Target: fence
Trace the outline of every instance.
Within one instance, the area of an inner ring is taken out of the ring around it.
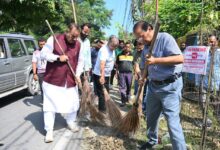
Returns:
[[[184,73],[183,75],[184,85],[182,93],[183,97],[181,115],[181,122],[185,133],[186,141],[187,143],[191,145],[193,149],[220,149],[220,101],[219,92],[213,89],[208,92],[206,88],[205,87],[204,82],[205,78],[204,77],[193,74],[188,73]],[[206,99],[207,100],[209,100],[208,107],[207,111],[205,113],[205,107],[207,103]],[[205,124],[203,123],[206,115],[207,113],[207,121]],[[205,141],[202,140],[203,134],[205,135]],[[209,98],[205,98],[210,94]],[[203,148],[200,146],[204,146]]]

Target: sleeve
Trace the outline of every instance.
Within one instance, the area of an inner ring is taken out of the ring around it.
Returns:
[[[91,57],[91,52],[90,41],[88,41],[88,64],[89,62],[88,66],[90,70],[92,68]]]
[[[140,69],[144,69],[145,63],[145,51],[143,49],[143,52],[141,54],[140,67]]]
[[[104,50],[104,47],[100,49],[100,60],[102,61],[106,61],[107,59],[107,55]]]
[[[52,62],[56,61],[59,56],[60,55],[57,55],[53,54],[54,44],[54,39],[52,35],[51,37],[49,37],[46,43],[41,51],[41,59],[46,60],[50,62]]]
[[[37,59],[36,54],[34,51],[32,58],[32,62],[37,63]]]
[[[169,34],[167,33],[166,32],[163,38],[164,38],[164,48],[163,53],[165,57],[168,56],[179,55],[183,54],[182,53],[174,38]]]
[[[79,77],[82,73],[83,71],[84,61],[83,51],[80,45],[80,49],[78,61],[76,71],[76,76],[78,76]]]

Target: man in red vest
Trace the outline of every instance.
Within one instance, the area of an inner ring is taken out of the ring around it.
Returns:
[[[65,55],[64,56],[62,52],[56,41],[55,41],[53,36],[50,37],[41,52],[41,58],[47,60],[46,73],[45,71],[44,79],[42,87],[44,92],[44,100],[43,104],[44,118],[44,127],[47,133],[46,132],[45,142],[47,143],[53,141],[53,130],[55,118],[55,113],[60,113],[67,114],[65,118],[69,129],[74,132],[77,132],[79,129],[76,122],[77,111],[79,108],[79,99],[77,83],[81,82],[79,77],[83,70],[83,55],[80,49],[80,43],[77,39],[79,34],[79,27],[75,24],[70,24],[66,33],[55,35],[58,41],[64,51]],[[77,81],[75,81],[71,72],[67,64],[67,60],[69,62],[77,76]]]

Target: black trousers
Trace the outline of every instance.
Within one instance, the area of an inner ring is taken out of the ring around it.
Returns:
[[[100,77],[100,76],[93,74],[93,83],[96,89],[96,93],[99,99],[99,103],[98,108],[100,111],[106,111],[105,101],[104,96],[104,94],[102,86],[99,81]],[[105,83],[104,85],[108,92],[109,92],[109,77],[105,77]]]
[[[114,68],[111,72],[110,80],[110,84],[113,85],[113,81],[116,73],[116,70]]]
[[[38,73],[38,79],[40,87],[41,93],[42,101],[43,103],[43,91],[42,86],[44,75],[44,73]]]

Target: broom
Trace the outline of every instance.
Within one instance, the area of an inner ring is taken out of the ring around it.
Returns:
[[[95,107],[93,101],[94,103],[94,100],[98,97],[93,93],[92,95],[90,92],[89,97],[91,97],[91,99],[89,100],[87,100],[88,109],[90,114],[90,116],[92,120],[93,121],[98,122],[104,125],[106,125],[106,118],[104,114],[104,113],[101,112]],[[92,98],[93,102],[91,100]]]
[[[91,93],[91,89],[89,85],[89,83],[86,76],[84,76],[83,79],[82,92],[80,104],[80,108],[79,115],[81,116],[85,115],[85,114],[87,110],[87,101],[90,101],[88,100],[92,98],[88,95]]]
[[[102,86],[104,94],[104,97],[106,105],[107,112],[110,120],[113,127],[117,127],[115,126],[122,120],[122,116],[120,110],[113,100],[111,98],[107,90],[103,84]]]
[[[139,126],[140,119],[139,116],[138,108],[141,102],[141,98],[140,96],[143,89],[143,85],[144,85],[143,83],[139,85],[138,90],[138,91],[135,103],[134,103],[132,108],[126,115],[118,125],[117,129],[121,132],[127,134],[130,132],[131,132],[135,133]],[[159,31],[160,24],[157,19],[155,25],[155,29],[153,37],[151,44],[149,48],[149,53],[148,57],[151,57],[153,48],[154,48],[155,43],[157,35]],[[144,72],[142,76],[142,80],[143,79],[147,76],[147,73],[148,67],[146,63],[145,66]]]

